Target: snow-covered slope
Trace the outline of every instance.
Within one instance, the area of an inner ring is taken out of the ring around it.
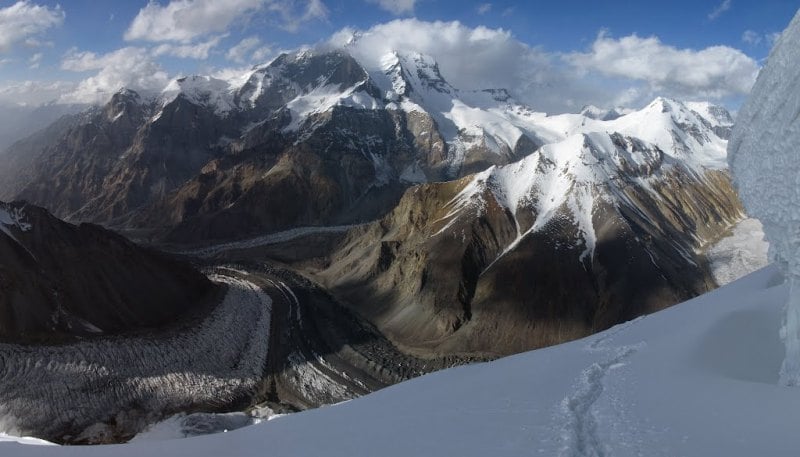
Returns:
[[[596,239],[593,221],[595,211],[595,199],[601,199],[619,206],[619,200],[629,201],[622,189],[635,183],[644,190],[652,190],[650,183],[665,175],[669,171],[654,176],[653,171],[660,169],[664,160],[662,152],[657,148],[632,138],[616,134],[594,132],[586,134],[576,134],[558,143],[548,144],[536,152],[514,164],[497,168],[493,167],[475,176],[472,182],[450,204],[453,209],[448,224],[452,223],[465,206],[486,204],[482,196],[488,190],[497,202],[506,207],[516,219],[520,210],[528,209],[533,213],[535,222],[529,227],[522,227],[517,219],[517,239],[505,249],[511,251],[524,236],[545,228],[551,219],[566,208],[578,227],[585,250],[581,257],[593,256]],[[439,232],[447,232],[447,224]]]
[[[261,455],[266,451],[275,456],[425,455],[670,456],[793,456],[800,447],[800,436],[795,432],[800,400],[795,391],[776,385],[783,349],[776,331],[788,289],[776,267],[769,267],[707,295],[582,340],[482,364],[451,369],[406,382],[343,404],[301,413],[222,434],[171,441],[145,442],[109,447],[42,448],[0,442],[0,452],[9,457],[38,456],[148,455],[237,456]]]

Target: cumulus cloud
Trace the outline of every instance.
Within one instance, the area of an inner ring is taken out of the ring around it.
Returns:
[[[258,0],[228,0],[223,2],[216,0],[173,0],[165,5],[152,1],[140,10],[124,34],[124,38],[129,41],[140,40],[155,42],[166,41],[175,41],[187,43],[199,37],[214,33],[221,33],[229,29],[235,22],[246,19],[253,14],[262,11],[276,13],[280,18],[283,27],[291,30],[295,29],[301,24],[308,21],[327,17],[327,10],[322,0],[288,1]]]
[[[244,63],[249,52],[260,44],[262,42],[258,37],[252,36],[243,39],[237,44],[230,48],[226,55],[226,59],[239,63]]]
[[[34,106],[53,101],[58,99],[65,93],[73,91],[76,87],[76,83],[64,81],[53,81],[49,82],[37,81],[30,81],[12,82],[7,81],[0,84],[0,105],[29,105]]]
[[[708,19],[712,21],[717,19],[721,15],[730,9],[732,5],[732,0],[723,0],[717,7],[708,14]]]
[[[152,1],[142,8],[132,22],[124,35],[125,40],[166,41],[180,41],[187,42],[197,37],[211,33],[217,33],[225,31],[235,19],[239,18],[245,14],[263,6],[263,0],[233,0],[222,2],[211,0],[172,0],[165,6]]]
[[[471,28],[458,22],[427,22],[414,19],[403,19],[381,24],[362,32],[345,29],[336,34],[331,40],[331,44],[346,47],[358,60],[371,69],[380,69],[380,58],[391,51],[418,52],[432,56],[436,59],[443,74],[454,86],[466,89],[477,89],[498,87],[519,88],[547,80],[547,71],[551,70],[550,57],[545,53],[516,40],[509,31],[484,27]]]
[[[381,8],[396,15],[409,14],[413,13],[414,11],[416,0],[367,0],[369,3],[376,4]]]
[[[295,31],[303,24],[315,20],[322,20],[328,17],[329,12],[322,0],[307,0],[304,7],[296,5],[297,2],[290,1],[278,2],[274,2],[269,5],[268,9],[279,13],[282,20],[281,27],[290,31]]]
[[[23,0],[4,8],[0,8],[0,52],[8,52],[14,45],[21,43],[35,47],[40,44],[37,37],[49,29],[62,24],[65,17],[64,11],[58,6],[53,8],[34,4],[27,0]]]
[[[43,57],[43,53],[36,53],[30,57],[28,61],[29,67],[31,69],[35,69],[39,68]]]
[[[73,103],[102,103],[111,95],[123,87],[144,92],[160,91],[169,82],[169,76],[152,58],[151,54],[147,49],[136,47],[127,47],[101,55],[86,51],[82,52],[72,49],[64,58],[61,65],[62,69],[77,72],[96,71],[97,73],[81,81],[75,89],[63,95],[61,101]]]
[[[247,62],[263,62],[266,58],[272,54],[272,49],[268,46],[262,45],[262,41],[258,37],[252,36],[243,39],[238,43],[229,49],[226,55],[227,59],[240,64]]]
[[[701,50],[681,49],[664,44],[656,37],[643,38],[633,35],[616,39],[601,31],[587,53],[573,53],[565,56],[565,60],[584,73],[595,72],[605,76],[644,82],[652,91],[683,97],[719,99],[748,93],[754,82],[759,70],[758,62],[736,49],[725,46],[712,46]]]
[[[743,34],[741,38],[743,42],[753,45],[757,45],[761,43],[763,37],[759,33],[752,30],[746,30]]]
[[[477,10],[478,14],[483,15],[489,12],[492,8],[492,4],[490,3],[484,3],[479,5],[478,4]]]
[[[771,47],[775,44],[775,41],[779,38],[780,34],[776,32],[772,33],[767,33],[763,34],[752,30],[747,30],[742,34],[741,41],[752,46],[757,46],[763,43]]]
[[[251,62],[260,63],[264,63],[272,57],[274,56],[274,50],[269,46],[262,46],[254,50],[251,56]]]
[[[442,75],[455,87],[466,90],[493,88],[506,88],[519,100],[538,110],[553,112],[575,111],[584,105],[641,107],[658,95],[682,99],[706,99],[719,102],[735,101],[749,92],[759,69],[758,64],[740,51],[726,46],[715,46],[700,50],[679,49],[661,42],[657,37],[641,38],[636,35],[615,39],[602,32],[587,51],[567,54],[557,54],[520,42],[508,30],[483,27],[469,27],[457,22],[427,22],[414,19],[403,19],[377,25],[365,31],[342,29],[329,40],[330,45],[344,47],[372,72],[380,72],[380,58],[391,51],[418,52],[432,56],[438,62]]]
[[[152,52],[155,57],[166,55],[182,58],[204,60],[208,58],[209,54],[219,43],[226,35],[222,35],[212,38],[204,42],[189,44],[177,44],[165,43],[155,47]]]

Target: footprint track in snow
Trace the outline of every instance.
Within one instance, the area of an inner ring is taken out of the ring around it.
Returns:
[[[595,405],[606,390],[607,375],[613,370],[624,366],[627,360],[644,346],[644,343],[614,347],[608,347],[613,338],[644,318],[640,317],[631,321],[615,326],[593,339],[585,348],[586,352],[608,354],[610,355],[590,365],[581,372],[572,393],[563,399],[560,405],[561,413],[565,423],[562,432],[563,445],[560,453],[561,457],[604,457],[610,455],[607,446],[602,440],[598,432],[599,425]]]

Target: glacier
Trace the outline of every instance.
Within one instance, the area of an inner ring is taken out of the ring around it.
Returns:
[[[165,338],[146,332],[94,341],[89,340],[43,347],[1,343],[0,348],[0,430],[23,434],[34,432],[45,437],[58,437],[66,432],[77,433],[80,441],[103,442],[116,431],[105,424],[93,422],[100,418],[105,418],[128,432],[141,430],[159,416],[158,412],[169,414],[203,406],[224,405],[232,400],[251,396],[263,377],[268,349],[272,301],[258,286],[246,279],[237,278],[232,270],[220,268],[210,272],[210,279],[227,285],[227,294],[215,310],[199,322],[181,325]]]

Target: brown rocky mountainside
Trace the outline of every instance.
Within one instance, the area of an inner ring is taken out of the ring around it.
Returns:
[[[520,162],[452,182],[427,184],[410,189],[391,213],[377,222],[354,229],[317,277],[401,346],[413,352],[471,355],[504,355],[582,337],[643,314],[656,311],[708,291],[715,286],[700,248],[743,216],[742,209],[725,171],[694,169],[670,157],[656,147],[618,134],[579,135],[543,149]]]
[[[119,235],[92,224],[72,225],[58,220],[43,209],[22,203],[0,203],[0,340],[19,342],[45,341],[99,333],[112,334],[174,323],[176,318],[199,309],[218,297],[217,287],[189,265],[155,251],[137,246]]]
[[[153,229],[170,240],[189,242],[238,237],[281,230],[300,225],[323,225],[372,220],[385,214],[412,183],[456,178],[496,164],[507,164],[532,152],[542,143],[534,133],[520,133],[504,141],[485,132],[461,129],[436,110],[426,111],[426,102],[436,107],[465,106],[467,100],[480,110],[513,105],[507,93],[500,91],[459,92],[444,81],[436,64],[421,56],[396,57],[384,75],[370,73],[345,51],[305,51],[278,56],[272,63],[252,69],[238,85],[204,76],[175,79],[161,94],[142,95],[123,89],[106,104],[76,115],[11,146],[0,158],[0,199],[26,201],[45,207],[58,217],[71,221]],[[403,86],[401,93],[386,92],[387,85]]]

